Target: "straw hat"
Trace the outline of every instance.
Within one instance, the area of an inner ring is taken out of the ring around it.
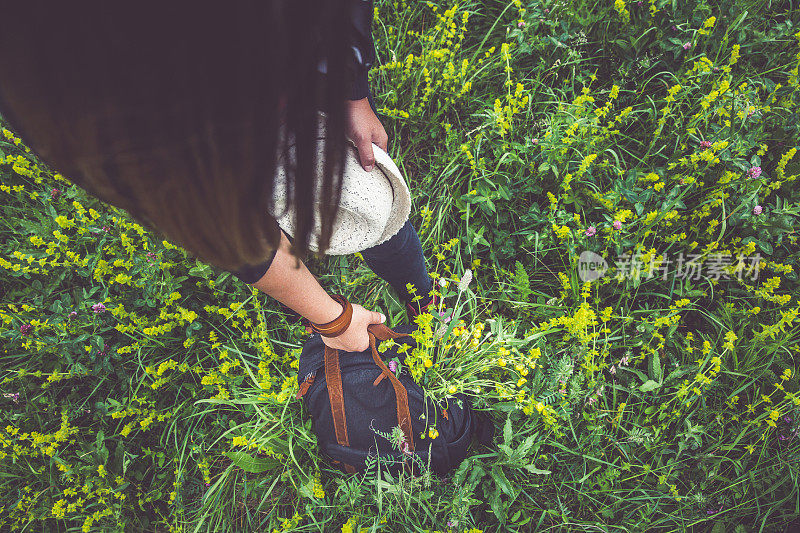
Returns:
[[[331,255],[345,255],[364,250],[385,242],[398,233],[409,217],[411,205],[410,192],[405,180],[396,165],[385,151],[374,144],[372,146],[375,162],[374,170],[367,172],[361,166],[355,146],[348,142],[346,149],[341,195],[338,212],[335,219],[329,247],[324,253]],[[290,236],[294,236],[294,210],[286,194],[286,173],[283,162],[279,160],[275,180],[274,209],[272,213],[281,228]],[[311,250],[318,251],[318,241],[321,230],[320,204],[321,184],[319,177],[323,175],[324,162],[322,157],[317,157],[316,167],[317,185],[314,218],[314,228],[311,234],[309,246]],[[324,141],[324,115],[320,113],[320,139]],[[294,158],[294,149],[291,145],[288,150],[290,159]]]

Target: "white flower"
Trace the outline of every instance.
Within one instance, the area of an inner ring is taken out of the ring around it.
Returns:
[[[464,273],[459,283],[458,288],[459,292],[463,292],[468,286],[471,282],[473,278],[473,274],[471,269],[467,269]]]

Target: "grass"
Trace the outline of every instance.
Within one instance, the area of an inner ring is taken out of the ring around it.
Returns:
[[[479,448],[447,479],[342,476],[319,459],[307,412],[295,398],[298,351],[306,337],[267,297],[143,230],[123,212],[99,202],[33,158],[14,133],[6,129],[0,143],[3,223],[0,232],[2,388],[0,530],[28,531],[476,531],[791,531],[800,516],[798,354],[797,215],[800,13],[794,2],[490,2],[378,2],[373,31],[381,63],[371,71],[372,90],[391,140],[391,154],[409,179],[414,199],[413,218],[444,304],[439,311],[455,314],[445,337],[436,339],[439,312],[418,321],[420,345],[403,363],[436,398],[463,391],[498,427],[495,447]],[[326,289],[388,314],[393,325],[408,320],[394,293],[354,255],[311,262]],[[585,282],[579,256],[587,250],[606,260],[609,270],[595,281]],[[447,355],[448,365],[426,367],[425,360],[436,345]],[[625,269],[627,252],[640,269]],[[692,258],[701,270],[685,271]]]

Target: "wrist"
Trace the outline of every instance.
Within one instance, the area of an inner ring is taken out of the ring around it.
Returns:
[[[310,312],[304,317],[311,322],[317,324],[322,324],[330,322],[334,320],[342,314],[343,308],[341,304],[329,296],[326,295],[325,301],[314,309],[313,312]]]
[[[307,325],[311,332],[319,334],[324,337],[334,338],[344,334],[350,326],[353,313],[353,306],[343,295],[335,295],[331,298],[341,306],[342,310],[340,314],[332,320],[325,323],[314,323]]]
[[[371,106],[367,97],[355,99],[349,99],[345,101],[346,107],[351,111],[356,111],[361,110],[369,108],[371,112]]]

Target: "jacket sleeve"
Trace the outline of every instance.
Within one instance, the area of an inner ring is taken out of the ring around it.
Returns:
[[[274,259],[277,252],[277,248],[267,253],[264,261],[254,265],[243,265],[238,269],[229,271],[240,280],[248,284],[253,284],[260,280],[266,273],[270,267]],[[279,235],[283,233],[278,225],[277,221],[273,219],[272,222]]]
[[[277,251],[277,249],[271,252],[267,260],[256,265],[246,265],[239,269],[230,272],[236,277],[247,284],[253,284],[260,280],[266,273],[271,265],[272,261],[273,261]]]
[[[369,95],[368,72],[376,60],[374,44],[371,34],[371,26],[373,15],[373,0],[348,0],[351,27],[349,28],[351,36],[352,70],[350,100],[357,100],[365,98]]]

